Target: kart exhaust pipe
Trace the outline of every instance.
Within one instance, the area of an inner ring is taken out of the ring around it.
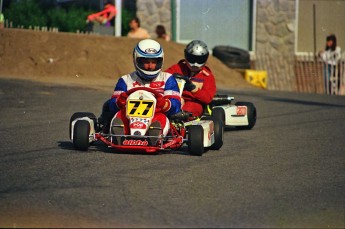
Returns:
[[[211,103],[213,106],[217,106],[221,105],[230,104],[231,102],[231,101],[235,98],[227,95],[217,95],[219,94],[215,95]]]

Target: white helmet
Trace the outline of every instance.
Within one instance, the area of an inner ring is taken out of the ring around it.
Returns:
[[[199,71],[201,67],[205,65],[209,55],[208,47],[207,46],[203,41],[198,40],[194,40],[187,44],[187,45],[184,51],[185,57],[185,59],[187,62],[188,67],[193,71]]]
[[[145,81],[151,81],[156,78],[161,71],[162,66],[163,64],[164,54],[163,49],[160,44],[156,41],[151,39],[144,39],[138,43],[134,49],[133,54],[133,61],[137,72],[139,77]],[[157,64],[155,69],[153,70],[145,70],[144,66],[143,65],[143,59],[157,59]]]

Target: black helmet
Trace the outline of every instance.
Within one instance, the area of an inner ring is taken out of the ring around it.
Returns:
[[[198,70],[203,66],[205,65],[209,55],[208,47],[207,46],[203,41],[198,40],[194,40],[187,44],[187,45],[184,51],[185,56],[185,60],[187,61],[188,66],[192,71],[194,70]]]

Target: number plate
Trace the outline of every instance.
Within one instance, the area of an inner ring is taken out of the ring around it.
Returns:
[[[127,111],[126,109],[127,115],[128,117],[132,117],[149,118],[153,116],[154,112],[154,105],[153,107],[154,101],[150,100],[135,100],[129,99],[127,102]]]

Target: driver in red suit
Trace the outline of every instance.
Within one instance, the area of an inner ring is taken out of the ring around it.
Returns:
[[[129,74],[122,76],[118,81],[116,85],[111,99],[105,103],[101,117],[107,119],[114,117],[111,121],[110,131],[116,135],[123,134],[129,134],[129,122],[126,116],[124,107],[128,96],[126,92],[132,88],[141,87],[147,87],[153,89],[158,92],[161,96],[157,97],[156,108],[157,106],[161,112],[156,112],[153,118],[151,126],[156,127],[148,134],[151,135],[156,136],[160,134],[167,135],[170,125],[167,116],[176,114],[181,111],[181,99],[177,82],[175,78],[169,73],[160,71],[163,64],[164,56],[163,49],[159,43],[151,39],[146,39],[139,42],[134,49],[133,54],[133,61],[136,69],[137,70]],[[108,126],[105,127],[109,128],[110,121],[107,120]],[[108,111],[108,115],[106,115],[105,109]]]
[[[186,82],[182,96],[182,110],[191,113],[195,116],[200,117],[203,113],[205,106],[211,102],[216,92],[216,87],[215,78],[210,68],[205,65],[209,56],[209,52],[207,46],[203,41],[198,40],[194,40],[188,44],[184,50],[185,58],[181,60],[176,64],[168,68],[166,71],[172,74],[176,73],[188,77],[189,81]]]

